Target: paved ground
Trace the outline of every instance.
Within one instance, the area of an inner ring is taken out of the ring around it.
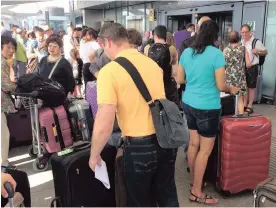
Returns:
[[[32,207],[49,207],[50,203],[54,196],[53,179],[51,171],[47,171],[39,173],[34,172],[32,166],[32,159],[28,156],[27,149],[29,147],[19,147],[11,150],[11,154],[10,161],[20,169],[25,171],[28,173],[31,187],[32,197]],[[200,205],[196,204],[188,202],[189,192],[189,187],[190,179],[189,175],[186,170],[186,165],[184,152],[182,147],[179,151],[176,163],[176,181],[178,193],[179,200],[182,207],[195,207]],[[253,207],[253,196],[252,191],[250,191],[226,198],[222,197],[210,184],[206,189],[206,192],[220,199],[219,207]],[[261,113],[268,117],[272,121],[273,125],[273,132],[272,145],[271,150],[272,150],[270,170],[270,175],[276,178],[276,107],[268,105],[256,105],[254,108],[256,112]]]

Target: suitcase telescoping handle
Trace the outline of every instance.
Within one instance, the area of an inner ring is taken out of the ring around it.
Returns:
[[[4,188],[5,188],[8,194],[9,203],[11,208],[15,207],[14,206],[14,199],[13,199],[15,191],[13,188],[12,184],[9,182],[5,182],[4,184]]]
[[[239,95],[237,93],[235,96],[235,113],[234,117],[247,117],[250,115],[248,114],[239,114],[238,111]],[[243,89],[241,89],[241,91],[246,91]]]

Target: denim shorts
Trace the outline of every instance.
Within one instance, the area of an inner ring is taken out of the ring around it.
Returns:
[[[217,133],[218,133],[220,120],[221,111],[220,109],[208,110],[200,110],[192,107],[186,104],[183,104],[184,108],[184,112],[186,116],[189,130],[197,130],[197,131],[200,136],[207,137],[207,138],[216,137]]]

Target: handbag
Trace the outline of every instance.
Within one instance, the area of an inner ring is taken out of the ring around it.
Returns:
[[[182,117],[181,113],[175,103],[168,100],[166,98],[162,99],[153,100],[140,74],[133,64],[127,59],[123,57],[117,57],[114,61],[121,65],[129,74],[133,80],[136,86],[145,100],[148,104],[152,115],[154,127],[155,127],[157,139],[159,144],[162,148],[177,148],[185,144],[188,144],[189,139],[189,135],[187,123],[186,119]]]

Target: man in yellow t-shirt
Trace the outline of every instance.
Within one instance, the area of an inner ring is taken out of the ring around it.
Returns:
[[[163,149],[158,144],[149,107],[140,93],[127,71],[116,62],[112,61],[101,69],[98,76],[98,93],[98,111],[93,130],[91,154],[89,164],[94,172],[96,165],[101,165],[101,159],[100,154],[107,142],[112,132],[115,116],[116,114],[120,128],[125,137],[124,144],[123,166],[127,198],[127,206],[144,207],[156,206],[156,205],[164,207],[179,206],[177,196],[174,178],[175,162],[177,149]],[[137,69],[144,81],[153,99],[165,98],[162,69],[153,61],[149,58],[140,53],[137,49],[132,49],[128,41],[128,37],[127,30],[121,25],[117,23],[108,23],[103,26],[99,34],[99,39],[103,46],[106,55],[112,60],[121,57],[127,58]]]

